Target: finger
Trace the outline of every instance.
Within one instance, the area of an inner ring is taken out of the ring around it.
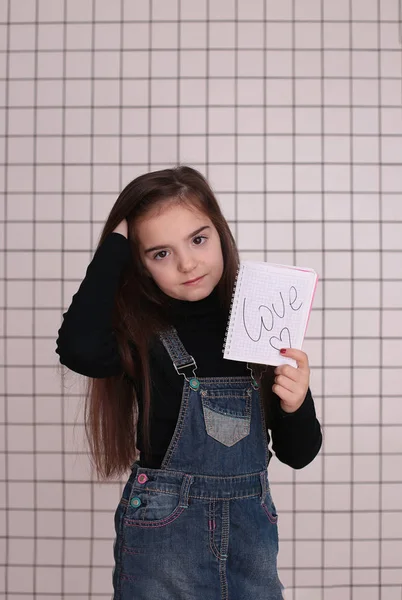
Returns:
[[[293,399],[294,399],[294,394],[282,386],[277,384],[274,384],[272,388],[273,391],[280,399],[289,404],[291,404]]]
[[[289,358],[293,358],[297,363],[299,368],[303,370],[309,370],[309,364],[308,357],[306,353],[300,350],[292,348],[287,348],[285,349],[281,349],[281,355]],[[285,350],[285,352],[282,351]]]
[[[275,375],[283,375],[296,382],[300,382],[301,381],[302,373],[299,373],[300,369],[299,369],[287,364],[279,366],[275,369]]]
[[[297,393],[298,387],[299,389],[299,384],[297,383],[293,380],[283,375],[280,375],[275,378],[275,384],[279,385],[280,386],[293,393]]]

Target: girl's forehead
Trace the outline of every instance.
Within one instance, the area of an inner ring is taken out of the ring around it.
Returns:
[[[185,202],[169,202],[164,205],[156,207],[138,220],[138,226],[140,230],[161,229],[167,226],[172,227],[186,226],[192,223],[201,221],[210,223],[209,217],[196,206]]]
[[[212,222],[208,216],[196,206],[183,202],[179,203],[169,203],[160,210],[156,210],[149,213],[137,221],[136,227],[138,236],[143,245],[147,245],[160,242],[165,243],[182,238],[184,239],[194,231],[204,226],[212,226]]]
[[[173,199],[168,199],[157,204],[152,208],[150,210],[145,217],[148,215],[152,218],[157,218],[158,216],[175,214],[175,215],[179,213],[184,215],[188,215],[188,213],[199,215],[203,215],[205,214],[199,207],[196,202],[189,200],[183,199],[179,199],[171,198]]]

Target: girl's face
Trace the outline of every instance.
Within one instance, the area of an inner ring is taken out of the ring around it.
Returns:
[[[145,267],[160,289],[169,296],[177,299],[192,301],[200,300],[208,296],[219,282],[223,272],[224,264],[219,234],[210,219],[196,207],[172,202],[163,207],[151,212],[136,222],[136,231],[139,242],[141,258]]]

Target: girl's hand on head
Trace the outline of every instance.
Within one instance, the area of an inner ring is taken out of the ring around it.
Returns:
[[[282,409],[286,412],[291,413],[296,411],[302,404],[306,396],[308,390],[310,377],[310,369],[307,354],[300,350],[287,348],[285,352],[281,351],[282,355],[296,360],[298,368],[292,366],[287,364],[276,367],[275,372],[275,382],[272,388],[273,392],[279,396]]]
[[[123,235],[126,238],[128,238],[128,224],[127,219],[123,219],[119,224],[114,230],[113,232],[119,233]]]

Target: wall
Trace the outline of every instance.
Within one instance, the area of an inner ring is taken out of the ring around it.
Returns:
[[[0,414],[1,540],[0,595],[14,600],[56,598],[99,599],[111,596],[113,517],[122,483],[97,484],[92,478],[83,445],[81,379],[70,373],[63,387],[54,349],[62,314],[85,273],[103,223],[121,188],[138,174],[182,162],[198,168],[209,178],[236,236],[243,257],[309,266],[318,270],[320,282],[305,344],[312,367],[312,388],[326,439],[321,453],[312,464],[297,473],[274,459],[270,473],[274,497],[280,513],[280,574],[293,600],[400,600],[402,596],[402,408],[400,395],[402,342],[402,212],[401,11],[397,0],[280,0],[220,0],[216,2],[165,0],[11,0],[0,5],[1,178],[0,216],[4,244],[1,255],[2,380]]]

